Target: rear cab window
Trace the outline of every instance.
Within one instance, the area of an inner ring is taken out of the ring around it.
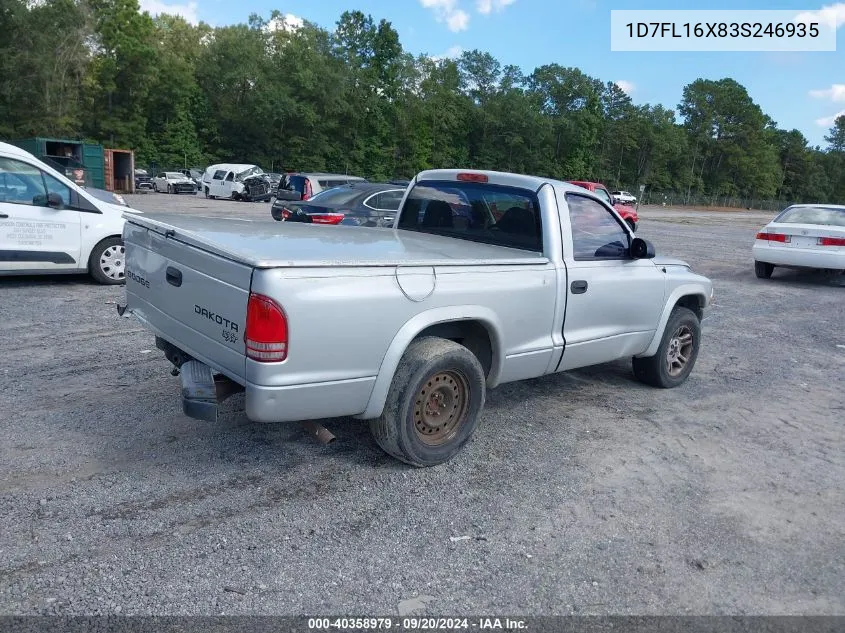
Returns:
[[[447,181],[423,181],[416,184],[409,194],[400,214],[398,229],[447,236],[490,244],[539,252],[543,251],[542,228],[538,202],[535,192],[525,189],[482,183]]]

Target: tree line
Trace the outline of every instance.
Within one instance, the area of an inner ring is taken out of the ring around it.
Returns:
[[[686,200],[698,197],[817,202],[845,202],[845,117],[839,117],[827,137],[828,148],[811,147],[800,131],[781,129],[734,79],[698,79],[686,86],[676,110],[659,105],[636,105],[617,85],[553,62],[527,73],[476,49],[454,59],[409,54],[391,24],[354,10],[343,13],[331,31],[312,23],[290,24],[276,11],[267,19],[252,14],[247,23],[215,28],[164,14],[154,18],[139,11],[138,0],[6,0],[0,9],[0,137],[7,139],[35,136],[83,138],[117,148],[135,149],[137,164],[170,168],[224,161],[257,163],[267,170],[319,170],[354,174],[376,179],[409,177],[423,169],[455,166],[521,172],[558,178],[602,181],[612,188],[634,189],[639,185]]]

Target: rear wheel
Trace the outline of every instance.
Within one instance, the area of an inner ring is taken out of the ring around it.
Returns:
[[[484,404],[486,384],[483,370],[476,356],[466,348],[450,340],[434,337],[425,337],[411,343],[401,360],[392,381],[383,413],[379,418],[370,421],[371,433],[381,448],[390,455],[406,463],[420,467],[432,466],[446,462],[459,452],[472,436],[478,424],[479,415]]]
[[[634,357],[632,361],[633,369],[636,378],[646,384],[661,388],[670,388],[677,387],[685,381],[695,365],[700,345],[701,333],[700,323],[697,315],[687,308],[676,306],[672,312],[664,329],[663,337],[655,355],[648,357]]]
[[[757,278],[766,279],[770,278],[772,274],[774,269],[774,265],[766,262],[755,261],[755,274]]]
[[[110,237],[101,241],[93,248],[89,257],[88,268],[90,274],[99,284],[116,285],[125,283],[125,248],[120,237]]]

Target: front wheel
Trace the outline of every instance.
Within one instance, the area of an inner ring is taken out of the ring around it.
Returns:
[[[476,356],[465,347],[449,340],[435,337],[423,337],[411,343],[401,360],[392,381],[383,413],[379,418],[370,421],[370,430],[375,440],[386,453],[410,465],[421,467],[433,466],[448,461],[470,440],[478,424],[479,416],[484,404],[486,385],[484,372]]]
[[[125,249],[122,239],[118,237],[110,237],[101,241],[93,248],[89,257],[88,270],[93,279],[99,283],[109,285],[117,285],[125,283]]]
[[[648,357],[634,357],[632,363],[635,376],[641,382],[660,388],[674,388],[685,382],[694,367],[700,347],[701,329],[699,320],[695,313],[685,307],[675,306],[666,324],[661,342],[655,355]]]
[[[766,279],[770,278],[772,274],[774,269],[774,265],[766,262],[755,261],[755,274],[757,278]]]

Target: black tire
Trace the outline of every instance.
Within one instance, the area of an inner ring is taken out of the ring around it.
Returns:
[[[699,320],[695,313],[685,307],[675,306],[666,324],[661,342],[655,355],[648,357],[633,357],[632,362],[633,370],[636,378],[643,383],[660,388],[674,388],[685,382],[696,362],[701,342],[701,328]],[[673,350],[677,349],[686,360],[681,368],[675,367],[678,362],[677,357],[670,371],[670,345]],[[686,341],[685,333],[692,335],[689,347],[679,341]]]
[[[626,219],[625,221],[632,233],[635,233],[636,229],[636,224],[630,219]]]
[[[386,453],[408,464],[419,467],[435,466],[451,459],[469,441],[478,425],[479,416],[485,402],[486,382],[484,372],[476,356],[465,347],[449,340],[435,337],[425,337],[413,341],[403,355],[392,381],[382,416],[370,421],[370,430],[375,440]],[[429,398],[424,402],[420,401],[427,393]],[[450,412],[449,418],[437,418]],[[436,428],[432,425],[442,421],[442,425]]]
[[[118,237],[109,237],[97,243],[90,253],[88,264],[88,272],[97,283],[108,285],[120,285],[125,283],[125,252],[122,239]],[[106,259],[112,259],[111,265],[108,269],[104,269]],[[117,259],[113,256],[117,254]]]
[[[774,265],[766,262],[755,261],[755,273],[756,277],[762,279],[766,279],[770,278],[772,274],[774,269]]]

